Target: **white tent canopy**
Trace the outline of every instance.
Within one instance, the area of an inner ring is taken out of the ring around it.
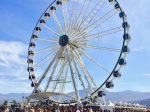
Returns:
[[[59,93],[53,92],[44,92],[40,93],[37,93],[28,97],[30,99],[41,99],[49,97],[63,95],[61,96],[66,96],[66,94]]]

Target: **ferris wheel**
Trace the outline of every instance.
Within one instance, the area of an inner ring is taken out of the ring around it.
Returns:
[[[29,76],[33,90],[31,94],[32,98],[38,97],[43,98],[49,98],[51,101],[64,104],[65,103],[72,103],[89,101],[89,99],[100,97],[103,97],[105,94],[105,89],[110,89],[114,87],[113,80],[121,77],[120,71],[122,67],[126,65],[125,57],[129,52],[128,44],[130,40],[129,29],[129,25],[127,21],[127,17],[125,13],[119,3],[115,0],[54,0],[43,13],[39,19],[35,27],[29,44],[28,53],[28,61],[27,59]]]

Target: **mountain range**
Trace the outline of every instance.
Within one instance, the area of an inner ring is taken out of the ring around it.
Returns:
[[[141,104],[145,105],[150,108],[150,99],[146,99],[144,100],[138,101],[139,104]]]
[[[125,91],[121,92],[107,92],[106,94],[108,99],[112,100],[113,101],[117,101],[128,102],[139,101],[147,99],[150,99],[150,92],[145,92],[131,91]]]
[[[130,91],[114,92],[108,92],[107,90],[106,94],[106,98],[111,100],[112,101],[121,102],[119,101],[124,102],[132,102],[139,103],[143,105],[148,105],[146,106],[150,107],[150,92],[146,92]],[[6,100],[10,101],[15,100],[19,102],[23,100],[23,97],[29,96],[29,93],[10,93],[6,94],[0,94],[0,103],[2,103]],[[85,92],[84,94],[83,90],[80,90],[79,93],[81,96],[84,96]]]

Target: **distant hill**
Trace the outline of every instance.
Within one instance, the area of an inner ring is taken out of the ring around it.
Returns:
[[[144,100],[138,101],[139,104],[144,105],[146,105],[149,109],[150,107],[150,99],[146,99]]]
[[[138,102],[141,104],[146,105],[150,107],[150,92],[145,92],[129,91],[125,91],[121,92],[106,92],[106,95],[107,99],[111,99],[109,100],[114,101],[121,102],[119,101],[126,102],[135,102],[136,100],[136,104]],[[10,101],[15,100],[20,102],[22,99],[24,95],[25,97],[29,95],[28,93],[10,93],[8,94],[0,94],[0,103],[2,103],[6,100]],[[80,90],[79,93],[83,98],[85,95],[84,91],[82,90]]]
[[[144,92],[130,91],[125,91],[121,92],[107,92],[107,98],[108,98],[113,101],[118,101],[127,102],[132,101],[130,102],[135,101],[140,101],[146,99],[150,99],[150,92]]]
[[[24,96],[28,96],[30,94],[26,93],[10,93],[6,94],[0,94],[0,103],[2,103],[6,100],[10,101],[15,100],[18,102],[22,101],[22,100]]]

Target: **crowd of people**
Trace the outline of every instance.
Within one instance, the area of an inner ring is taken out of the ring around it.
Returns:
[[[110,112],[110,111],[105,109],[105,111],[103,111],[99,108],[95,108],[93,109],[88,107],[84,108],[85,107],[70,106],[54,106],[40,107],[39,106],[25,107],[21,108],[23,107],[13,107],[15,108],[9,107],[4,107],[4,106],[0,108],[0,112]]]
[[[5,106],[1,106],[0,108],[0,112],[110,112],[110,110],[105,109],[103,110],[99,108],[101,107],[85,107],[79,106],[81,107],[75,106],[41,106],[43,107],[39,106],[24,107],[18,106],[17,107],[13,106],[15,107],[11,106],[9,107]],[[150,111],[146,110],[148,111],[142,110],[138,110],[126,109],[122,110],[124,109],[117,109],[115,110],[114,108],[114,112],[150,112]]]

